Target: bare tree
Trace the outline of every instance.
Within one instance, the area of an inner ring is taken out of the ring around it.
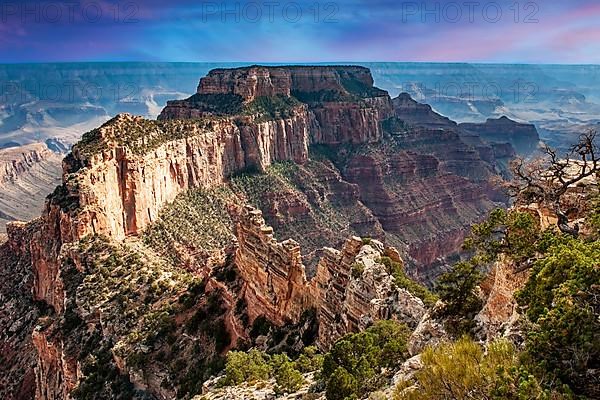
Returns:
[[[511,196],[515,198],[517,204],[529,204],[535,202],[551,207],[557,215],[559,229],[563,232],[577,236],[579,229],[578,225],[570,226],[568,215],[568,211],[563,210],[564,203],[563,198],[570,188],[576,186],[587,178],[598,175],[600,164],[600,150],[596,142],[597,131],[590,130],[580,136],[579,140],[567,153],[564,157],[560,157],[555,150],[547,146],[542,147],[543,155],[539,158],[527,163],[522,157],[514,160],[511,165],[513,180],[505,185]]]

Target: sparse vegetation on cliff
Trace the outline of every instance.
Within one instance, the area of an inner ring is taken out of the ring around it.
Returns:
[[[465,241],[464,246],[465,250],[471,252],[471,257],[454,265],[449,271],[441,275],[436,284],[436,291],[444,303],[443,307],[437,311],[438,315],[446,319],[446,329],[456,337],[470,333],[475,326],[473,319],[483,306],[483,302],[476,290],[493,262],[497,261],[500,254],[508,255],[513,262],[525,265],[529,264],[537,251],[537,243],[541,234],[539,224],[530,213],[515,210],[509,211],[498,209],[491,212],[488,220],[473,226],[471,234]]]
[[[346,183],[337,183],[335,172],[328,161],[311,161],[304,165],[300,165],[290,162],[274,163],[263,173],[245,173],[234,176],[230,184],[232,189],[249,203],[262,210],[267,223],[273,227],[277,238],[282,239],[292,238],[300,243],[303,252],[312,253],[322,248],[324,243],[332,247],[340,247],[345,239],[352,235],[360,235],[367,232],[370,226],[363,228],[365,210],[352,195],[354,189]],[[336,196],[331,195],[334,189],[349,192]]]
[[[444,304],[440,315],[446,319],[446,326],[453,334],[472,333],[476,322],[472,319],[481,307],[483,299],[477,289],[483,275],[491,263],[498,262],[508,263],[515,272],[529,275],[523,288],[514,294],[521,315],[520,328],[524,343],[520,359],[526,366],[530,379],[540,391],[533,398],[598,398],[600,385],[599,363],[600,357],[600,300],[600,242],[597,229],[598,211],[596,204],[597,186],[596,182],[566,191],[559,196],[549,196],[549,200],[530,207],[494,211],[488,220],[473,227],[472,234],[464,245],[474,253],[469,260],[459,263],[438,281],[438,291]],[[573,212],[579,220],[576,230],[561,218],[560,209],[575,202],[581,206]],[[555,216],[559,224],[551,224],[548,217]],[[544,220],[548,226],[544,231],[539,226]]]
[[[204,94],[196,93],[185,101],[191,105],[191,106],[200,110],[217,115],[236,115],[242,113],[244,105],[242,96],[233,94],[220,93],[210,94]]]
[[[161,385],[168,391],[176,390],[182,397],[200,393],[202,382],[224,367],[221,354],[232,342],[225,323],[226,306],[218,289],[206,294],[206,284],[202,279],[162,259],[149,248],[137,241],[131,241],[118,245],[102,237],[86,237],[71,250],[77,255],[77,263],[84,271],[76,270],[73,258],[67,257],[63,262],[65,289],[70,293],[60,328],[64,336],[69,338],[66,354],[82,363],[84,373],[74,394],[76,399],[143,398],[143,393],[135,392],[125,371],[154,374],[157,367],[162,380]],[[98,318],[110,328],[109,336],[97,322]],[[117,359],[122,363],[117,367]]]
[[[407,342],[410,331],[406,326],[393,321],[379,321],[363,332],[348,335],[337,341],[332,348],[325,356],[321,373],[321,377],[325,384],[327,400],[342,400],[356,398],[360,398],[380,388],[385,382],[386,378],[384,373],[386,369],[397,367],[408,358]]]
[[[455,342],[444,343],[434,348],[428,348],[421,354],[422,369],[418,371],[413,379],[401,381],[395,389],[393,400],[417,400],[450,399],[460,400],[475,399],[504,400],[539,399],[557,399],[569,398],[545,389],[542,385],[520,360],[519,354],[511,342],[501,339],[488,344],[487,349],[467,338],[463,338]]]
[[[84,134],[81,139],[74,147],[74,151],[80,153],[85,159],[116,146],[125,147],[134,154],[144,155],[167,142],[192,137],[216,130],[214,124],[219,123],[218,117],[207,117],[196,120],[168,120],[164,121],[150,120],[139,117],[135,117],[128,115],[119,115],[98,128]]]
[[[425,305],[432,307],[437,301],[438,297],[427,289],[426,287],[418,283],[414,280],[408,277],[404,271],[404,266],[388,257],[382,257],[377,261],[385,265],[388,271],[394,278],[395,283],[398,287],[406,289],[413,295],[421,299]]]
[[[285,119],[294,115],[294,111],[303,104],[293,97],[280,95],[274,96],[260,96],[246,104],[243,109],[243,114],[248,115],[254,115],[258,116],[257,122],[262,122],[277,119]]]
[[[212,190],[194,189],[178,196],[173,202],[162,209],[158,220],[145,231],[143,238],[145,243],[151,247],[164,258],[169,259],[174,263],[181,265],[186,257],[192,254],[206,253],[224,248],[230,243],[233,237],[233,223],[228,212],[228,206],[236,202],[234,194],[226,187],[221,187]]]
[[[314,347],[307,347],[296,360],[292,360],[284,353],[270,355],[264,352],[254,349],[247,352],[231,351],[227,356],[227,361],[225,367],[225,377],[220,383],[225,386],[230,385],[238,385],[244,383],[252,384],[258,381],[263,381],[273,378],[275,381],[275,393],[294,393],[306,382],[302,374],[316,371],[321,368],[323,359]]]

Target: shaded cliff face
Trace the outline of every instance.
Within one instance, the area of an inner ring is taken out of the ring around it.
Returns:
[[[31,291],[33,284],[33,272],[31,268],[31,262],[29,245],[32,232],[39,228],[39,224],[33,223],[28,225],[21,223],[13,223],[9,228],[10,240],[0,246],[0,296],[2,300],[0,307],[0,346],[2,357],[2,364],[0,376],[0,397],[9,400],[21,400],[32,399],[35,391],[36,383],[35,377],[36,353],[31,335],[41,311],[31,298]]]
[[[435,112],[430,105],[419,103],[413,99],[408,93],[402,93],[392,100],[395,114],[398,118],[407,123],[414,126],[420,126],[432,129],[457,129],[457,124],[453,121]]]
[[[540,142],[540,139],[537,130],[534,125],[519,123],[504,116],[498,119],[489,119],[484,123],[480,124],[470,123],[465,123],[458,125],[461,129],[479,136],[484,140],[491,143],[508,143],[512,145],[518,153],[525,155],[530,155],[535,152]]]
[[[385,247],[381,242],[353,237],[346,240],[340,250],[329,248],[322,249],[314,277],[308,280],[299,244],[291,239],[280,242],[274,238],[273,228],[265,224],[261,211],[248,206],[241,214],[236,226],[236,235],[239,245],[236,253],[235,262],[245,283],[244,293],[249,321],[254,321],[261,315],[277,325],[300,322],[303,313],[310,309],[315,309],[318,326],[317,344],[325,350],[343,335],[365,329],[374,321],[382,319],[396,319],[414,327],[426,312],[423,301],[407,289],[399,287],[390,271],[381,261],[384,256],[401,267],[400,255],[395,248]]]
[[[530,155],[537,149],[540,140],[535,126],[517,123],[505,117],[495,120],[490,119],[484,124],[467,123],[459,124],[435,112],[430,105],[419,103],[413,99],[406,93],[401,93],[393,102],[395,115],[405,124],[415,127],[422,127],[428,129],[444,130],[456,132],[463,143],[477,150],[481,159],[495,166],[498,172],[506,176],[510,175],[507,166],[510,161],[518,155],[526,157]]]

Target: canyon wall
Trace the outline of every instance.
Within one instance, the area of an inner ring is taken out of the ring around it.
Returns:
[[[6,222],[18,220],[29,220],[39,216],[43,206],[45,197],[60,183],[62,155],[51,151],[45,144],[40,143],[0,150],[0,235],[6,232]]]
[[[37,364],[35,347],[32,341],[32,332],[40,315],[40,310],[34,302],[30,292],[33,286],[33,273],[31,266],[30,244],[33,232],[40,227],[38,222],[28,224],[12,222],[8,225],[9,240],[0,245],[0,349],[2,356],[2,365],[0,369],[0,398],[8,400],[28,400],[33,398],[36,386],[35,369]]]
[[[37,348],[37,399],[65,398],[76,382],[78,365],[63,353],[63,337],[54,329],[74,299],[65,290],[64,261],[78,258],[69,246],[90,235],[101,235],[116,243],[133,240],[159,218],[160,210],[180,194],[194,188],[208,189],[230,183],[230,177],[243,172],[267,172],[272,164],[285,161],[297,165],[303,177],[285,185],[294,196],[268,204],[270,217],[293,215],[303,224],[302,232],[293,225],[285,233],[298,240],[277,241],[259,210],[243,207],[235,226],[237,241],[233,262],[242,276],[243,293],[250,322],[263,315],[276,326],[299,322],[304,311],[315,308],[319,322],[318,342],[324,349],[343,334],[364,328],[376,319],[395,318],[414,326],[426,311],[422,301],[395,284],[393,276],[379,260],[387,256],[400,263],[400,253],[376,240],[365,242],[351,234],[361,230],[391,244],[408,247],[412,260],[425,265],[457,250],[464,231],[496,205],[495,192],[485,183],[496,172],[477,149],[463,142],[459,134],[451,129],[388,129],[384,123],[393,118],[392,102],[387,93],[376,88],[367,69],[358,67],[254,67],[231,70],[214,70],[200,82],[196,98],[169,103],[157,122],[122,114],[84,136],[63,163],[63,182],[47,200],[44,212],[24,245],[31,257],[33,298],[49,306],[54,313],[47,326],[33,332],[33,343]],[[300,243],[306,237],[314,239],[310,251],[318,255],[314,275],[309,280]],[[336,245],[351,236],[338,251],[311,231],[326,226]],[[309,155],[310,145],[321,146],[315,162]],[[244,337],[230,317],[226,326],[236,328],[235,338]],[[260,195],[271,196],[274,188],[266,187]],[[348,226],[350,235],[342,234],[340,226]],[[321,222],[312,225],[306,214]],[[426,267],[420,276],[430,278]],[[10,236],[15,243],[16,230]]]
[[[197,92],[199,94],[228,94],[239,95],[245,100],[253,100],[262,96],[289,96],[297,92],[310,93],[316,93],[326,91],[348,92],[354,88],[358,91],[374,91],[372,76],[368,68],[357,66],[331,66],[315,67],[295,66],[273,67],[252,66],[248,67],[229,69],[217,69],[210,71],[208,75],[200,80]],[[376,92],[380,95],[385,95],[384,91],[377,89]],[[353,85],[352,89],[347,86]]]
[[[310,138],[312,143],[321,144],[360,143],[376,142],[382,138],[383,133],[379,122],[392,115],[392,104],[387,92],[373,87],[373,80],[368,69],[360,67],[255,67],[214,70],[201,80],[196,95],[186,100],[168,102],[159,119],[195,118],[215,114],[228,114],[228,108],[221,106],[224,101],[233,102],[237,99],[245,104],[252,104],[253,100],[278,96],[288,97],[292,95],[308,105],[309,112],[308,119],[311,123]],[[217,105],[212,103],[219,100]]]
[[[518,123],[509,119],[508,117],[504,116],[497,119],[489,119],[484,123],[479,124],[475,123],[465,123],[458,125],[462,130],[476,134],[484,140],[493,143],[510,143],[521,155],[531,155],[537,150],[540,140],[538,133],[535,126],[531,124]]]
[[[246,205],[236,224],[237,250],[235,254],[235,263],[241,274],[244,284],[244,292],[250,323],[262,315],[277,325],[298,323],[303,313],[310,309],[315,309],[319,328],[317,342],[320,347],[327,349],[339,338],[348,333],[363,330],[375,321],[383,319],[395,319],[414,327],[425,314],[425,307],[422,301],[407,290],[397,286],[392,275],[381,261],[381,257],[388,257],[398,263],[402,263],[398,251],[375,240],[364,241],[357,237],[348,238],[341,250],[330,248],[322,249],[315,276],[307,280],[305,268],[298,243],[290,239],[280,242],[274,238],[273,228],[265,224],[261,211]]]

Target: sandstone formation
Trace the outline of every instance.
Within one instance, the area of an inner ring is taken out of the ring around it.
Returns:
[[[273,229],[266,225],[260,211],[249,206],[243,211],[237,226],[238,247],[235,262],[242,275],[245,287],[244,292],[251,322],[259,316],[265,316],[277,325],[298,322],[302,312],[315,307],[319,324],[318,345],[326,349],[338,338],[348,333],[363,330],[379,319],[396,319],[415,327],[426,311],[422,301],[407,290],[397,286],[393,277],[380,260],[384,256],[391,256],[400,262],[400,256],[394,248],[386,248],[377,240],[369,240],[366,244],[358,237],[349,238],[341,251],[326,247],[318,264],[316,274],[311,280],[307,280],[299,246],[292,240],[278,242],[273,236]]]
[[[240,220],[236,225],[236,235],[239,245],[235,259],[236,264],[240,271],[245,283],[245,298],[248,305],[248,313],[251,322],[261,315],[280,326],[287,321],[298,321],[302,312],[314,305],[315,301],[309,290],[299,245],[290,239],[279,243],[273,236],[273,229],[265,224],[261,211],[248,206],[242,213]]]
[[[349,238],[341,251],[325,248],[325,253],[318,266],[316,275],[313,279],[316,293],[319,300],[319,345],[323,348],[327,348],[343,335],[365,329],[375,321],[383,319],[396,319],[414,328],[425,312],[425,307],[421,299],[410,293],[407,289],[398,287],[393,277],[380,260],[385,256],[400,257],[394,248],[386,248],[378,241],[372,240],[365,244],[357,237]]]
[[[358,143],[375,142],[381,139],[382,131],[379,122],[391,115],[391,102],[387,92],[373,87],[373,80],[368,69],[361,67],[262,67],[251,67],[225,70],[221,69],[211,71],[207,77],[201,79],[197,94],[186,100],[169,102],[158,119],[195,118],[216,114],[228,114],[229,110],[223,113],[214,103],[228,101],[249,104],[262,98],[275,96],[286,97],[293,96],[308,105],[307,121],[311,121],[311,142],[323,144]]]
[[[202,380],[190,368],[187,382],[174,381],[163,364],[145,366],[145,359],[196,350],[202,363],[249,338],[252,325],[261,316],[278,328],[302,324],[305,312],[314,310],[318,324],[317,342],[324,350],[342,335],[365,328],[376,319],[398,319],[415,328],[427,313],[422,300],[398,283],[382,259],[387,256],[399,266],[406,257],[406,272],[428,280],[438,272],[430,266],[457,251],[467,228],[503,200],[487,182],[496,173],[492,152],[486,157],[452,129],[408,128],[398,123],[388,94],[374,87],[369,71],[360,67],[251,67],[213,71],[201,81],[196,95],[187,100],[169,103],[157,122],[124,114],[87,133],[63,162],[63,182],[48,199],[40,220],[26,226],[14,225],[9,231],[10,254],[31,259],[32,272],[26,272],[19,287],[32,292],[33,299],[48,308],[34,331],[29,317],[20,333],[31,333],[37,351],[36,398],[42,400],[66,399],[85,375],[88,355],[78,342],[86,339],[127,388],[163,398]],[[159,254],[145,240],[145,231],[158,221],[161,210],[185,191],[226,187],[232,192],[230,201],[235,237],[210,260],[188,254],[189,263],[175,264],[169,254]],[[295,172],[284,172],[279,178],[286,190],[275,196],[275,187],[237,189],[236,178],[241,174],[259,179],[277,165],[295,165]],[[175,351],[164,341],[152,342],[152,333],[177,331]],[[285,240],[278,241],[262,215],[284,227]],[[200,290],[189,284],[191,271],[205,278]],[[248,200],[257,201],[263,210],[239,206]],[[128,296],[136,299],[126,311],[119,308]],[[103,283],[106,292],[97,294],[89,289]],[[355,233],[378,238],[362,241]],[[187,359],[178,359],[177,368],[189,364]],[[182,307],[188,307],[175,317],[170,313]],[[31,370],[19,381],[31,380]],[[301,241],[310,241],[304,254]],[[123,285],[122,273],[132,280]],[[89,249],[101,248],[102,257]],[[208,340],[217,331],[219,341]],[[313,233],[326,226],[325,234]],[[321,241],[334,237],[334,243]]]

